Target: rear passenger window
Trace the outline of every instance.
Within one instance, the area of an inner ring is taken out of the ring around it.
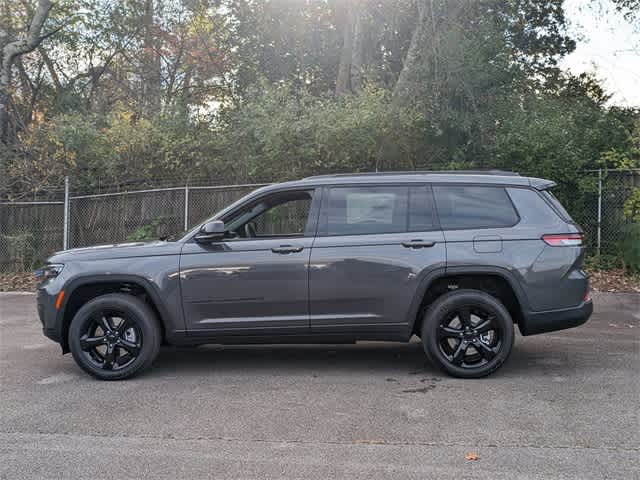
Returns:
[[[429,187],[422,185],[407,187],[402,186],[342,187],[330,187],[326,209],[326,235],[349,235],[395,233],[429,230],[433,229],[433,205],[431,191]]]
[[[327,235],[349,235],[402,232],[406,230],[407,222],[408,187],[382,186],[384,187],[334,187],[329,190],[327,210]]]
[[[443,229],[461,229],[499,227],[507,227],[515,225],[519,219],[511,201],[504,188],[498,187],[464,186],[433,186],[440,223]]]

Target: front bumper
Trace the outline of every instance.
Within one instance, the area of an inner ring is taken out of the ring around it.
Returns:
[[[533,335],[543,333],[571,328],[579,326],[585,323],[590,317],[593,311],[593,303],[591,299],[580,304],[579,306],[566,309],[540,312],[529,312],[523,316],[518,325],[523,336]]]
[[[58,311],[55,307],[55,302],[58,291],[53,291],[49,286],[42,286],[38,288],[36,298],[38,315],[43,327],[43,334],[50,339],[58,343],[61,343],[61,322],[58,322]]]

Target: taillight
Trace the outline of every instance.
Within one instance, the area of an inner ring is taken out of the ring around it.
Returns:
[[[548,234],[542,236],[542,240],[549,245],[558,247],[561,246],[581,246],[583,242],[583,235],[579,233],[575,233],[573,234]]]

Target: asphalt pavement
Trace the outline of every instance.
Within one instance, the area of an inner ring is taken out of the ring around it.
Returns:
[[[188,349],[165,347],[151,370],[126,382],[102,382],[86,376],[58,346],[42,336],[33,294],[0,294],[0,479],[13,479],[234,478],[375,479],[379,478],[462,479],[636,479],[640,478],[640,294],[597,295],[595,314],[584,327],[527,338],[518,336],[508,363],[492,377],[478,380],[450,379],[427,362],[418,341],[407,344],[368,342],[355,345],[210,346]],[[478,460],[466,459],[476,453]]]

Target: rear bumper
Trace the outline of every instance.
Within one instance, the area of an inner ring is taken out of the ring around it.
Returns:
[[[593,302],[590,300],[579,305],[579,306],[567,309],[546,311],[542,312],[530,312],[524,316],[519,323],[519,328],[523,336],[533,335],[548,332],[566,329],[576,327],[585,323],[590,317],[593,311]]]

